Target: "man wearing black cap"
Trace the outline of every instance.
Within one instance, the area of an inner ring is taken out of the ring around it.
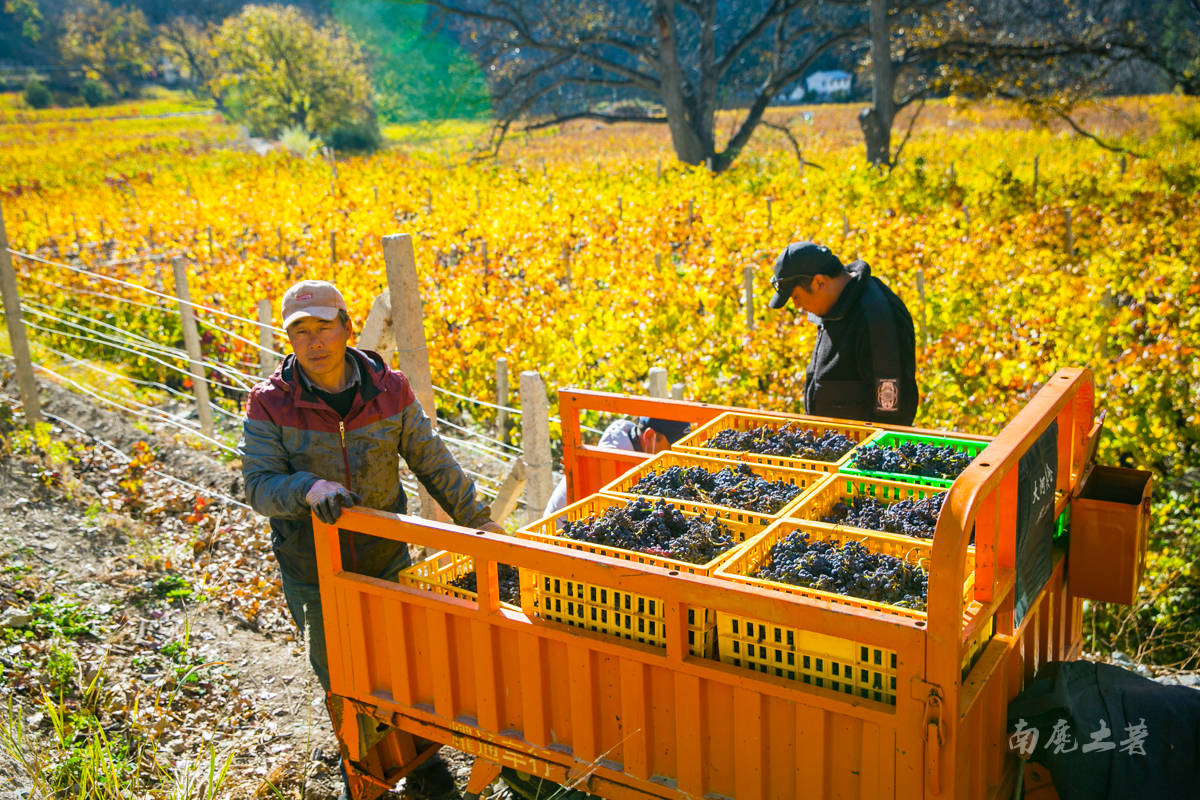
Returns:
[[[673,444],[683,438],[690,430],[689,423],[642,416],[635,420],[619,419],[610,423],[601,435],[597,446],[653,454],[666,450]],[[567,506],[567,483],[564,478],[557,485],[545,509],[543,516],[549,516]]]
[[[818,325],[818,337],[806,375],[804,402],[805,413],[828,417],[911,426],[915,416],[919,397],[915,377],[915,337],[912,319],[902,300],[870,272],[869,266],[860,260],[845,267],[827,247],[810,242],[792,242],[777,258],[771,280],[774,293],[768,305],[782,309],[790,300]]]

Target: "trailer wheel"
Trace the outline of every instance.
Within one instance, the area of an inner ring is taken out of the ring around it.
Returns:
[[[509,788],[514,795],[522,800],[548,800],[552,797],[556,800],[591,800],[596,796],[572,789],[566,789],[558,784],[517,771],[511,768],[505,767],[501,773],[501,778]]]

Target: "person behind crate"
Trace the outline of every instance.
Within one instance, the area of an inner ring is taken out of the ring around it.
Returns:
[[[597,446],[653,454],[666,450],[690,431],[689,423],[642,416],[635,420],[618,419],[609,424],[602,433]],[[564,477],[556,486],[542,516],[549,516],[567,506],[567,482]]]
[[[331,690],[315,553],[312,516],[333,525],[345,507],[360,505],[404,514],[408,502],[399,477],[399,456],[458,525],[503,533],[503,529],[491,520],[489,507],[478,499],[474,486],[434,431],[404,374],[390,368],[377,353],[348,346],[353,330],[342,294],[331,282],[306,280],[289,287],[282,300],[282,324],[293,350],[268,379],[253,387],[246,408],[240,452],[247,499],[255,510],[269,517],[273,549],[279,564],[286,605],[308,644],[310,662],[324,691]],[[407,544],[360,534],[346,534],[342,542],[342,560],[346,570],[392,581],[410,563]],[[439,758],[424,763],[415,780],[434,794],[453,789],[452,775]]]
[[[811,415],[910,426],[915,418],[919,397],[915,371],[915,338],[912,318],[903,302],[859,259],[846,267],[827,247],[809,241],[791,242],[777,258],[770,281],[774,291],[768,305],[776,310],[785,307],[789,300],[818,326],[817,339],[806,374],[804,393],[804,412]]]

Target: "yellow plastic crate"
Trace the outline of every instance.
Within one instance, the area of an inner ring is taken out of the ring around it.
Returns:
[[[723,612],[717,612],[717,640],[721,662],[888,704],[896,704],[897,652],[846,638],[826,635]],[[933,542],[785,518],[763,531],[716,570],[716,575],[731,581],[801,597],[807,597],[851,609],[857,609],[894,616],[899,624],[923,626],[928,620],[925,612],[830,592],[752,577],[766,561],[774,544],[794,531],[808,532],[811,540],[830,540],[841,544],[857,540],[873,552],[887,554],[920,564],[927,571]],[[967,666],[989,636],[986,626],[966,659]],[[973,564],[964,590],[966,598],[973,587]]]
[[[785,515],[828,475],[822,472],[771,466],[764,464],[715,458],[665,450],[601,489],[602,494],[629,499],[640,496],[632,492],[632,488],[643,477],[654,471],[662,471],[673,466],[688,467],[701,467],[714,473],[726,468],[735,469],[743,464],[756,475],[770,481],[784,481],[801,489],[800,493],[775,512],[767,513],[744,509],[669,498],[663,498],[683,509],[701,512],[711,516],[715,514],[725,519],[751,524],[763,528]]]
[[[945,488],[921,485],[881,479],[835,473],[805,495],[799,503],[790,510],[788,516],[798,519],[819,522],[831,513],[836,503],[862,495],[873,497],[885,506],[906,500],[919,500],[949,491]],[[868,533],[887,533],[838,523],[835,527]],[[900,536],[907,541],[933,541],[921,538]]]
[[[477,603],[477,593],[450,585],[452,581],[474,571],[475,566],[471,556],[453,553],[446,551],[439,551],[428,558],[401,571],[397,582],[412,587]],[[502,601],[501,605],[515,611],[521,609],[513,604]]]
[[[831,473],[847,460],[856,447],[879,433],[880,429],[865,425],[832,423],[801,416],[777,416],[726,411],[676,443],[671,449],[705,456],[752,462],[795,469],[803,469]],[[718,449],[709,446],[709,441],[724,430],[748,431],[765,426],[778,430],[786,426],[794,426],[818,435],[831,431],[843,434],[856,443],[855,447],[833,462],[797,457]]]
[[[619,591],[611,588],[567,579],[521,568],[522,587],[532,587],[528,593],[523,592],[522,607],[530,615],[660,647],[665,647],[665,604],[659,598]],[[625,506],[631,499],[594,495],[519,530],[516,536],[584,552],[603,555],[689,574],[710,575],[739,549],[741,544],[762,530],[763,526],[718,515],[738,544],[706,564],[695,564],[620,548],[608,547],[575,540],[557,534],[559,520],[574,521],[600,515],[608,508]],[[689,650],[696,655],[710,657],[714,654],[715,616],[710,610],[689,608]],[[668,501],[689,517],[714,516],[687,508],[685,504]]]

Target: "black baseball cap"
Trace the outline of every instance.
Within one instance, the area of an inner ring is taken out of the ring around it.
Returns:
[[[690,423],[672,420],[668,420],[657,418],[641,417],[637,420],[642,427],[651,429],[661,434],[672,444],[683,438],[690,430]]]
[[[820,274],[835,275],[842,271],[844,265],[826,246],[807,241],[791,242],[780,254],[775,262],[771,284],[775,291],[768,305],[774,309],[783,308],[788,302],[797,279],[802,277]]]

